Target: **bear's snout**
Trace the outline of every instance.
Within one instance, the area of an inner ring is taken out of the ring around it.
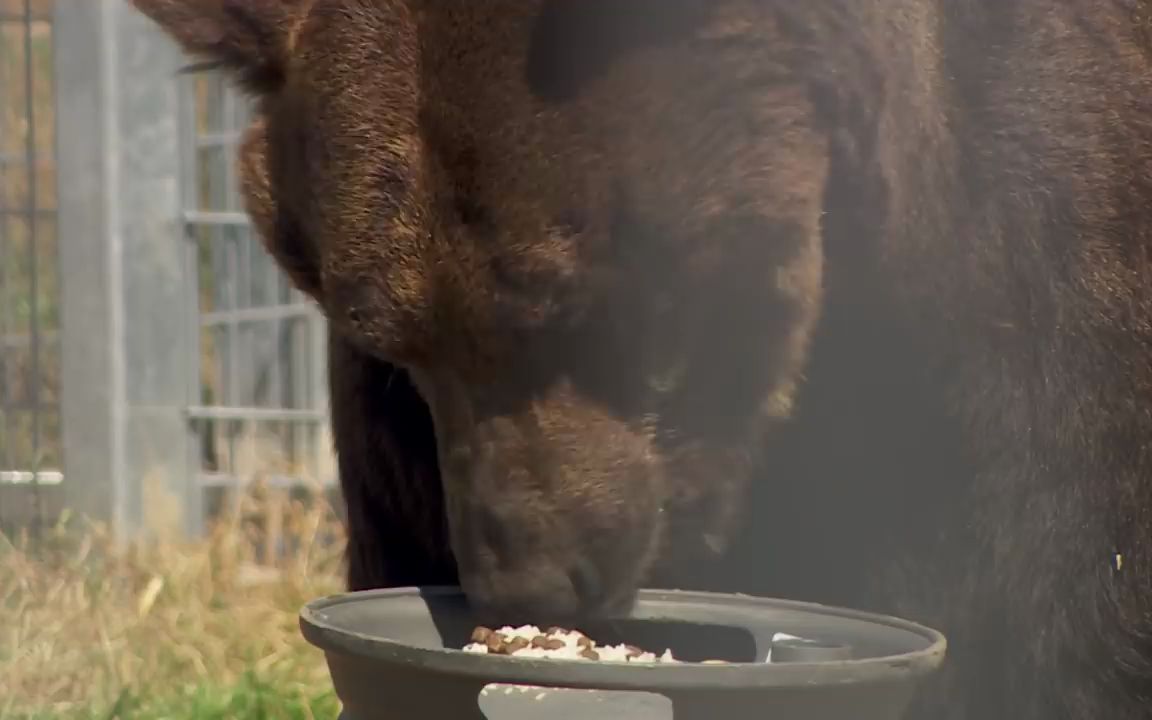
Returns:
[[[662,541],[665,482],[648,434],[584,398],[562,383],[520,405],[502,407],[501,414],[488,414],[474,406],[457,412],[445,391],[432,394],[450,535],[462,585],[471,603],[490,618],[513,623],[610,614],[626,610],[648,573]]]

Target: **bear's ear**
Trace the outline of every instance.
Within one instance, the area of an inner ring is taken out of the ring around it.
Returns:
[[[218,64],[234,74],[247,90],[261,94],[271,92],[281,84],[288,53],[288,41],[299,0],[132,0],[135,7],[154,21],[181,45],[185,51],[206,61]]]

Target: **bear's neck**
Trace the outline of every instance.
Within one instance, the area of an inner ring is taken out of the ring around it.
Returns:
[[[900,242],[903,253],[907,242],[920,242],[946,231],[953,218],[967,208],[959,180],[959,153],[954,126],[954,68],[948,65],[949,38],[942,37],[946,21],[934,0],[827,0],[819,2],[787,3],[779,10],[786,37],[799,39],[793,65],[808,76],[818,114],[832,140],[835,155],[832,173],[842,182],[837,200],[856,207],[828,207],[829,212],[862,214],[859,220],[888,242]]]

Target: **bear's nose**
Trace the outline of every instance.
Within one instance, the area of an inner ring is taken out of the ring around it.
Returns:
[[[499,571],[462,575],[461,583],[470,603],[480,617],[488,621],[506,624],[551,623],[582,615],[582,604],[567,576],[558,568],[545,567],[529,572],[507,572]]]
[[[473,540],[457,556],[461,584],[472,606],[487,619],[506,623],[543,622],[554,624],[578,618],[599,617],[628,609],[635,592],[628,582],[613,582],[612,577],[629,577],[612,573],[610,565],[618,558],[603,556],[573,542],[548,546],[532,533],[517,532],[500,514],[482,511],[473,512],[468,523]]]
[[[545,565],[512,571],[499,570],[474,574],[462,574],[461,583],[470,603],[480,617],[488,621],[506,624],[559,624],[577,619],[611,616],[626,611],[631,604],[630,595],[623,593],[609,594],[596,569],[590,565],[570,567]]]

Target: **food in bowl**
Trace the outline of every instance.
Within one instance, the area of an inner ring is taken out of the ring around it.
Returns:
[[[553,627],[543,631],[536,626],[527,625],[518,627],[506,626],[495,630],[482,626],[476,628],[473,632],[470,643],[463,648],[464,652],[527,658],[545,658],[615,662],[662,663],[679,663],[668,648],[660,655],[629,645],[600,645],[580,631]]]
[[[578,630],[552,627],[544,631],[532,624],[518,627],[506,626],[494,630],[481,625],[474,629],[469,643],[461,649],[467,653],[498,655],[513,657],[649,663],[681,663],[668,648],[660,655],[627,644],[613,645],[600,645]],[[772,639],[773,646],[782,642],[810,643],[814,642],[785,633],[776,633]],[[727,660],[709,659],[699,662],[704,665],[729,665]],[[771,647],[764,662],[773,663]]]

